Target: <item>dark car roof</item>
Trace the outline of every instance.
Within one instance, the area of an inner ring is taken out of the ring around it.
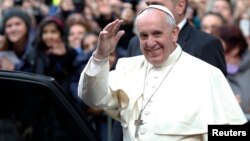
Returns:
[[[0,71],[0,91],[1,89],[0,98],[0,138],[6,140],[15,140],[13,135],[19,135],[15,138],[24,140],[49,141],[74,141],[79,140],[94,141],[98,141],[100,137],[97,137],[95,132],[88,123],[84,115],[67,93],[55,82],[54,78],[42,75],[23,72],[11,71]]]

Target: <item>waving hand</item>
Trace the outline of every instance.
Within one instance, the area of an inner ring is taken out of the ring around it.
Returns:
[[[98,39],[98,44],[97,48],[94,53],[94,56],[98,59],[103,59],[109,56],[109,55],[115,48],[119,40],[124,34],[125,32],[122,30],[118,31],[120,26],[121,25],[123,21],[118,19],[108,24],[100,33]]]

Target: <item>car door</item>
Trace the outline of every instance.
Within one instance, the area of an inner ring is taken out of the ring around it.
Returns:
[[[53,78],[41,75],[23,72],[16,72],[0,71],[0,140],[3,141],[98,141],[99,139],[95,132],[88,123],[84,115],[71,99],[54,80]]]

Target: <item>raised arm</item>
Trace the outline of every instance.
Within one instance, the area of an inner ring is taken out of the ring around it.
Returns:
[[[122,30],[118,31],[120,26],[121,25],[123,21],[118,19],[110,23],[100,32],[98,40],[98,44],[97,48],[94,52],[93,54],[96,59],[103,59],[108,57],[110,53],[114,50],[119,40],[124,34],[125,32]]]

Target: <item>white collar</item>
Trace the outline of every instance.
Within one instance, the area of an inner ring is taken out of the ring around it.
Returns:
[[[178,25],[179,29],[181,30],[183,28],[187,21],[187,18],[184,18]]]

